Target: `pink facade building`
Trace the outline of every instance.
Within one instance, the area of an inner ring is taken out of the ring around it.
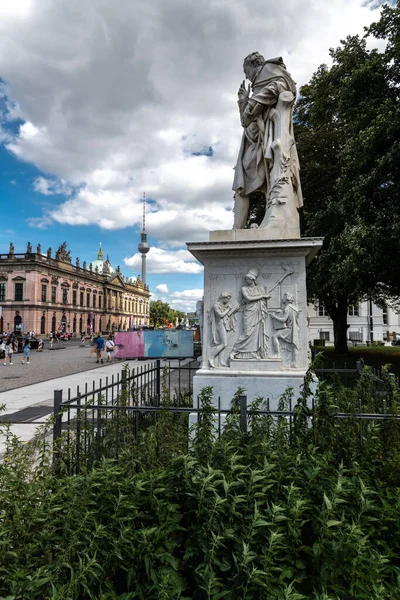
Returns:
[[[34,252],[29,242],[25,253],[15,253],[11,243],[8,254],[0,254],[0,332],[18,332],[33,331],[37,334],[46,335],[51,331],[71,331],[77,334],[84,333],[121,331],[135,326],[148,324],[150,291],[148,287],[141,282],[140,277],[136,279],[123,277],[118,266],[115,270],[108,260],[104,260],[101,247],[95,261],[87,265],[84,261],[81,266],[78,258],[73,265],[65,243],[60,246],[53,257],[50,247],[44,255],[39,244]]]

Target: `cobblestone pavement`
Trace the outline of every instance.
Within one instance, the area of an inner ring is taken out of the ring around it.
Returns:
[[[104,365],[98,364],[97,366],[92,347],[87,344],[85,348],[80,346],[80,340],[55,343],[54,346],[61,348],[56,350],[49,350],[47,340],[43,352],[36,352],[36,350],[31,350],[30,364],[21,364],[22,357],[22,353],[13,354],[13,365],[8,364],[4,367],[4,360],[0,360],[0,392],[2,392],[24,386],[33,384],[68,375],[93,369]],[[122,359],[120,362],[121,368],[124,363]]]

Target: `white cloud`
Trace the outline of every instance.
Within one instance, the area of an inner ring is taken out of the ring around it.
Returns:
[[[187,250],[179,250],[175,251],[152,247],[147,255],[146,263],[148,273],[159,274],[173,273],[190,274],[197,274],[202,272],[203,268]],[[131,257],[124,258],[125,265],[137,271],[141,270],[141,254],[137,253]]]
[[[47,179],[42,176],[38,176],[33,183],[33,187],[35,191],[47,196],[50,195],[60,194],[69,195],[72,191],[64,179]]]
[[[203,298],[203,289],[190,289],[168,293],[158,289],[164,284],[159,285],[161,286],[157,286],[157,290],[164,295],[160,296],[157,294],[153,295],[152,299],[158,299],[168,303],[172,308],[186,313],[191,312],[195,312],[196,308],[196,302]]]
[[[164,294],[168,294],[168,288],[167,284],[160,284],[156,286],[157,291]]]
[[[104,0],[85,2],[78,0],[0,0],[0,72],[6,83],[7,102],[0,139],[15,156],[36,166],[46,175],[35,180],[33,186],[45,196],[56,196],[41,218],[29,221],[32,226],[45,227],[53,222],[72,225],[93,225],[112,230],[139,224],[141,220],[141,198],[144,190],[153,202],[148,219],[148,233],[166,243],[178,246],[189,240],[207,239],[208,230],[232,227],[232,179],[241,133],[236,102],[236,92],[243,77],[242,68],[243,58],[252,50],[260,50],[266,57],[282,55],[298,85],[305,84],[321,62],[329,62],[328,49],[347,35],[359,32],[378,16],[361,0],[301,0],[276,3],[271,0],[183,2],[179,0],[155,0],[145,3],[135,0],[115,4]],[[199,272],[200,267],[192,261],[174,256],[173,272]],[[18,133],[10,133],[5,124],[12,119],[22,119]],[[160,254],[153,253],[154,269],[169,269]],[[140,257],[135,255],[130,260],[137,263]],[[203,155],[212,147],[212,156]]]

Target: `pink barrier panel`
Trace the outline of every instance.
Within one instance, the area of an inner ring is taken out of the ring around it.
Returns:
[[[115,358],[132,358],[143,357],[145,348],[144,341],[144,333],[141,329],[140,331],[128,332],[122,332],[116,333],[114,338],[115,344],[115,350],[114,352]]]

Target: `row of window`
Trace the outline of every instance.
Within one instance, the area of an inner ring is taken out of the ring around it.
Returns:
[[[348,316],[360,316],[359,305],[350,305],[348,308]],[[382,309],[383,324],[386,325],[388,324],[388,308],[386,304],[385,304]],[[318,316],[323,317],[329,316],[323,304],[319,304],[318,309]]]
[[[86,307],[102,308],[102,295],[94,293],[86,292]],[[144,305],[136,301],[124,299],[124,310],[131,312],[136,308],[136,312],[144,310]],[[23,301],[24,297],[24,284],[21,282],[14,282],[14,301]],[[46,284],[42,284],[41,295],[41,302],[48,302],[48,287]],[[62,288],[62,304],[68,305],[69,301],[69,290],[66,288]],[[0,283],[0,301],[6,301],[6,283]],[[51,302],[56,304],[57,292],[57,286],[51,286]],[[72,290],[72,305],[77,307],[77,290]],[[79,305],[84,307],[84,291],[79,291]]]

